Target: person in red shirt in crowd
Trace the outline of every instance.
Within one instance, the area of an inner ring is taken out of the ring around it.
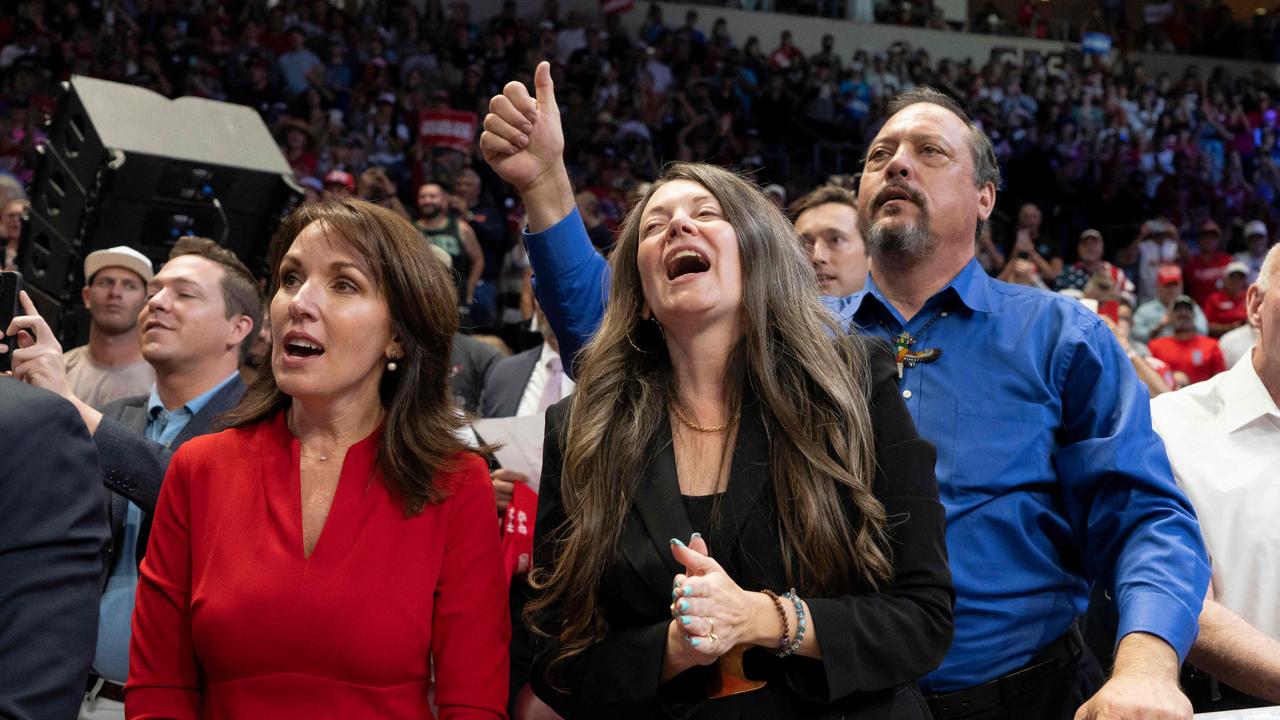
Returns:
[[[1209,334],[1215,339],[1247,322],[1247,305],[1245,299],[1248,283],[1248,266],[1238,260],[1232,262],[1226,266],[1222,283],[1222,287],[1209,295],[1203,308],[1209,324]]]
[[[1225,363],[1217,340],[1196,332],[1194,321],[1195,303],[1190,297],[1183,295],[1174,300],[1170,314],[1174,329],[1174,335],[1152,339],[1147,345],[1152,355],[1168,364],[1174,371],[1185,373],[1191,384],[1211,378],[1225,369]]]
[[[775,69],[786,70],[798,64],[802,64],[804,60],[804,53],[792,43],[792,33],[788,30],[783,30],[780,36],[780,44],[769,56],[770,62]]]
[[[1212,219],[1205,221],[1201,228],[1198,252],[1194,254],[1187,260],[1185,270],[1188,286],[1188,294],[1202,308],[1210,294],[1216,290],[1219,282],[1223,277],[1225,267],[1233,260],[1232,256],[1222,250],[1222,233],[1220,228]]]

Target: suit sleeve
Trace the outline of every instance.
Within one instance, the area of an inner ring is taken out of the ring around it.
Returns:
[[[495,498],[484,466],[478,458],[469,457],[464,470],[460,471],[453,495],[449,500],[447,538],[435,597],[432,624],[432,650],[438,717],[442,720],[459,720],[467,718],[505,718],[508,690],[510,619],[508,612],[508,588],[503,566],[498,526],[494,516]]]
[[[595,333],[603,317],[610,281],[609,265],[591,243],[576,207],[556,225],[539,233],[524,233],[525,245],[534,274],[534,286],[536,297],[558,340],[561,356],[567,359],[565,372],[575,378],[577,356],[582,347]]]
[[[544,638],[535,633],[530,684],[536,695],[564,718],[595,718],[607,715],[609,706],[633,710],[640,705],[652,705],[658,713],[656,701],[663,703],[665,712],[674,717],[684,716],[697,702],[705,699],[706,669],[694,668],[663,685],[660,680],[669,618],[658,621],[623,627],[610,627],[604,639],[550,671],[550,665],[561,645],[556,638]],[[548,408],[542,473],[534,542],[534,567],[547,570],[557,562],[551,536],[566,518],[561,494],[562,444],[568,405],[562,402]],[[554,635],[563,623],[563,610],[552,606],[535,617],[537,627]],[[535,597],[543,591],[534,590]]]
[[[180,449],[175,456],[163,485],[154,517],[147,552],[141,566],[132,626],[130,654],[130,675],[126,688],[126,716],[131,719],[152,719],[193,720],[201,714],[200,672],[191,632],[191,598],[190,473],[187,463],[188,451]]]
[[[93,437],[101,459],[103,483],[110,489],[126,497],[140,507],[145,514],[153,514],[156,509],[162,483],[174,453],[162,445],[147,439],[104,412],[98,428]]]
[[[0,454],[0,573],[0,716],[17,720],[76,717],[94,653],[108,529],[96,452],[83,422],[70,404],[50,393],[21,385],[15,380],[0,378],[0,413],[0,437],[5,438],[5,452]]]
[[[882,342],[850,337],[853,342],[867,343],[870,365],[871,418],[875,434],[876,472],[873,489],[886,511],[893,576],[876,591],[835,598],[806,598],[822,650],[822,661],[799,657],[788,658],[787,677],[797,695],[808,702],[829,703],[853,693],[883,689],[914,681],[940,665],[952,639],[954,597],[945,544],[945,513],[937,491],[934,446],[920,438],[898,390],[897,375],[892,353]]]

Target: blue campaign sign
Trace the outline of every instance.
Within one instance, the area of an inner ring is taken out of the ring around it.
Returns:
[[[1108,35],[1104,33],[1092,32],[1087,32],[1083,34],[1082,43],[1082,50],[1084,54],[1090,54],[1103,55],[1109,53],[1112,48],[1112,38]]]

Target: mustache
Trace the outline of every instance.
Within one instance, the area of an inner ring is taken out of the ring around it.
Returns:
[[[878,209],[891,198],[887,197],[892,193],[905,193],[909,200],[921,208],[925,208],[925,201],[922,195],[904,182],[898,181],[892,181],[887,184],[873,197],[872,206],[873,212]]]

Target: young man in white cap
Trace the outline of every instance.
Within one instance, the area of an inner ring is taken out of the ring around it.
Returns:
[[[1246,250],[1235,255],[1236,260],[1245,264],[1248,269],[1247,283],[1251,284],[1257,281],[1263,261],[1271,244],[1266,224],[1258,219],[1246,223],[1243,232],[1246,246]]]
[[[146,300],[146,286],[154,275],[151,260],[126,245],[90,252],[84,263],[85,286],[82,290],[82,298],[91,316],[89,343],[64,353],[67,378],[74,395],[96,409],[117,399],[147,393],[154,381],[154,371],[143,357],[137,331],[138,316]]]

